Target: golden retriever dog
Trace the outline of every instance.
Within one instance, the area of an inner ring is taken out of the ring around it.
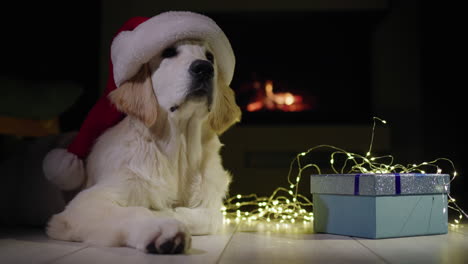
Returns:
[[[66,207],[64,211],[53,216],[48,224],[47,234],[52,238],[61,240],[78,241],[104,246],[126,246],[150,253],[170,254],[187,252],[191,245],[191,235],[212,234],[222,225],[221,207],[230,182],[230,174],[223,168],[219,152],[222,145],[217,136],[240,119],[240,108],[236,105],[233,91],[227,86],[218,73],[217,60],[207,44],[202,41],[182,40],[171,46],[142,66],[135,76],[121,85],[109,95],[110,100],[121,111],[128,115],[122,120],[99,137],[87,159],[86,166],[87,177],[86,186]]]

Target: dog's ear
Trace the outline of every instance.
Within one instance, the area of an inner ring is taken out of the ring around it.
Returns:
[[[236,104],[234,91],[228,86],[225,83],[221,78],[219,78],[217,90],[215,92],[215,97],[213,101],[209,117],[209,122],[212,129],[219,135],[225,131],[231,126],[235,123],[240,121],[241,115],[241,111],[237,104]]]
[[[150,70],[148,65],[144,64],[136,75],[131,79],[123,83],[120,87],[109,94],[110,101],[116,106],[118,110],[130,115],[139,118],[148,128],[156,122],[158,103],[152,86]]]

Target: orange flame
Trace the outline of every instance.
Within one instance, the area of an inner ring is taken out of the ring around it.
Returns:
[[[258,111],[264,109],[272,110],[291,111],[303,111],[309,107],[306,105],[302,104],[302,97],[299,95],[295,95],[289,92],[283,93],[274,93],[273,88],[273,81],[269,80],[265,82],[264,92],[265,90],[265,95],[261,95],[256,101],[252,102],[247,105],[247,111],[252,112]]]

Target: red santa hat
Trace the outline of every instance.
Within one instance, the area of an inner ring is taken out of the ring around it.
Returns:
[[[224,81],[229,85],[233,77],[235,62],[235,58],[229,41],[223,32],[214,21],[203,15],[190,12],[166,12],[150,18],[142,17],[134,17],[127,21],[118,31],[114,37],[111,46],[111,59],[109,65],[109,75],[106,87],[103,95],[91,110],[82,125],[76,137],[67,149],[54,149],[49,152],[44,159],[43,164],[44,173],[47,179],[63,190],[72,190],[81,186],[85,178],[85,168],[83,162],[91,150],[95,141],[102,133],[122,120],[126,116],[117,110],[108,98],[109,93],[134,76],[143,64],[147,63],[152,58],[162,53],[164,49],[180,40],[191,39],[204,40],[210,47],[218,61],[218,71]]]

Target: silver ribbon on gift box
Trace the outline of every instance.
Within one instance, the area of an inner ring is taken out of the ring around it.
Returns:
[[[311,176],[311,193],[328,194],[355,195],[373,196],[392,195],[407,195],[445,193],[449,193],[450,187],[450,176],[447,174],[430,174],[408,173],[396,173],[372,174],[369,173],[365,174],[320,174]]]

